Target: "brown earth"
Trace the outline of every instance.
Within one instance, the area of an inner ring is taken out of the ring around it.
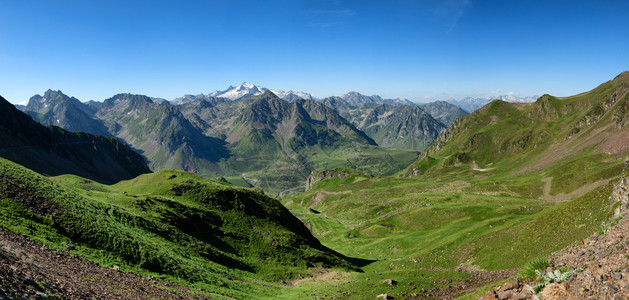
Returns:
[[[157,280],[151,277],[144,278],[138,275],[100,266],[93,262],[87,262],[65,252],[51,250],[39,242],[35,242],[21,235],[9,232],[0,227],[0,299],[41,299],[50,298],[73,299],[141,299],[154,298],[171,299],[208,298],[204,295],[199,295],[188,288],[164,281]]]

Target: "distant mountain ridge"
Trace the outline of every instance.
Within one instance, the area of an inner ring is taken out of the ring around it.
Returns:
[[[361,124],[361,129],[376,141],[380,146],[402,149],[415,149],[421,151],[430,146],[440,133],[448,127],[432,117],[418,106],[394,106],[385,104],[381,104],[373,109],[363,120]]]
[[[263,94],[234,100],[206,95],[184,96],[176,103],[142,95],[118,94],[99,104],[94,102],[89,104],[64,100],[71,98],[59,92],[58,97],[34,97],[29,108],[36,110],[28,112],[33,116],[46,115],[48,107],[65,105],[85,114],[61,115],[69,120],[60,124],[78,131],[105,133],[120,138],[145,156],[153,170],[174,169],[189,171],[208,177],[223,176],[239,177],[238,182],[246,181],[254,185],[267,184],[267,190],[277,187],[292,188],[306,178],[311,171],[329,166],[360,168],[376,174],[389,174],[400,170],[418,154],[411,150],[400,151],[377,147],[374,140],[322,103],[311,100],[298,99],[292,102],[285,101],[268,89]],[[54,125],[57,121],[54,109],[50,117],[37,119],[44,124]]]
[[[257,86],[254,84],[243,82],[242,84],[236,87],[231,86],[225,90],[221,91],[215,91],[207,95],[211,97],[223,98],[235,101],[244,98],[261,95],[262,94],[269,89],[262,87]],[[312,100],[313,98],[309,93],[288,91],[274,90],[269,90],[282,99],[290,102],[294,101],[298,99],[303,99]]]
[[[96,112],[96,107],[91,105],[86,105],[75,98],[67,96],[60,91],[54,91],[49,89],[44,94],[44,96],[36,95],[30,98],[28,103],[24,110],[31,113],[31,117],[42,124],[58,126],[70,131],[82,131],[105,136],[111,136],[106,129],[102,122],[91,117]]]
[[[467,114],[466,112],[454,105],[446,102],[436,102],[417,105],[407,100],[385,100],[378,96],[365,96],[356,92],[352,92],[340,97],[329,97],[320,101],[334,110],[372,138],[381,146],[399,149],[411,149],[422,151],[434,141],[439,133],[447,128],[456,119]]]
[[[494,100],[500,100],[508,102],[515,102],[526,103],[535,102],[540,96],[523,97],[519,97],[512,94],[508,94],[506,95],[495,96],[479,97],[476,98],[472,97],[467,97],[457,100],[456,99],[446,100],[448,102],[458,106],[459,107],[470,113],[484,106]]]
[[[102,105],[95,114],[95,118],[104,122],[109,133],[122,139],[137,149],[141,149],[150,162],[150,166],[156,170],[167,168],[189,171],[209,176],[214,176],[221,171],[217,164],[218,160],[228,156],[228,152],[224,147],[224,143],[214,138],[207,137],[184,116],[181,112],[168,102],[156,103],[150,98],[142,95],[124,94],[119,94],[105,100]]]
[[[455,120],[468,114],[467,112],[457,106],[452,104],[445,101],[437,101],[433,102],[427,103],[417,105],[421,108],[421,109],[448,127],[452,125]]]
[[[339,97],[331,97],[321,100],[313,100],[307,93],[275,91],[244,82],[239,86],[208,94],[186,95],[169,101],[159,98],[129,94],[119,94],[103,101],[83,103],[58,91],[49,90],[43,96],[35,95],[24,110],[42,124],[62,126],[71,130],[118,137],[145,156],[152,170],[171,169],[190,171],[207,177],[224,176],[241,178],[233,180],[254,185],[267,184],[290,189],[303,180],[314,170],[331,167],[352,168],[377,174],[390,174],[412,162],[415,151],[422,151],[433,143],[439,133],[465,112],[452,104],[441,102],[417,105],[407,100],[391,99],[351,92]]]
[[[379,104],[404,105],[414,105],[416,104],[406,99],[402,100],[403,99],[384,99],[378,95],[366,96],[354,91],[353,91],[339,97],[344,100],[351,106],[358,106],[366,104],[373,104],[371,103]]]

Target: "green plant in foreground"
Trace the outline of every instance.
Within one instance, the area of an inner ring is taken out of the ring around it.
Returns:
[[[599,226],[597,230],[597,232],[600,236],[601,235],[605,234],[612,230],[617,223],[622,219],[622,216],[618,216],[620,217],[617,217],[609,223],[604,223]]]
[[[542,258],[538,258],[529,262],[526,267],[522,272],[522,276],[523,275],[525,279],[536,279],[538,276],[538,272],[542,272],[546,270],[550,265],[550,261],[548,259]]]
[[[540,292],[548,285],[552,283],[560,283],[565,281],[569,279],[574,273],[570,271],[566,272],[562,272],[561,270],[556,270],[553,272],[544,273],[543,271],[536,271],[538,281],[533,287],[536,293]]]

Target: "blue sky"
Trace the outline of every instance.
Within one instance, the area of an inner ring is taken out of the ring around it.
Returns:
[[[142,1],[0,0],[0,95],[17,104],[48,89],[58,89],[83,101],[104,99],[123,91],[170,99],[186,94],[207,93],[246,81],[269,88],[310,92],[317,97],[340,95],[352,90],[367,94],[378,94],[388,98],[405,98],[420,102],[435,99],[505,94],[511,91],[521,96],[549,93],[558,96],[567,96],[588,90],[629,68],[629,1],[546,1],[404,0],[358,1],[341,0],[231,1]]]

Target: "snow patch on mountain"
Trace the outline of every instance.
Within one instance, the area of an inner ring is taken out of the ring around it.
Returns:
[[[256,96],[262,94],[269,89],[263,87],[257,86],[254,84],[243,82],[242,84],[236,87],[231,86],[227,89],[222,91],[214,91],[207,96],[213,97],[224,98],[232,100],[237,100],[248,97]],[[276,90],[271,89],[270,91],[277,95],[278,97],[290,102],[294,101],[298,99],[308,99],[312,100],[313,98],[311,94],[303,92],[299,92]]]

